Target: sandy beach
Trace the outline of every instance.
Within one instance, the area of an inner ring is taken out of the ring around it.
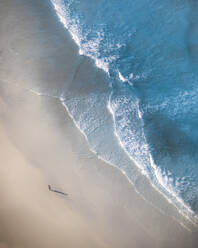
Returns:
[[[103,73],[96,69],[89,59],[79,55],[77,47],[58,19],[52,5],[48,1],[36,0],[0,0],[0,7],[0,155],[0,247],[19,248],[61,247],[112,248],[177,248],[196,248],[198,243],[198,229],[187,221],[185,226],[179,223],[182,218],[174,207],[163,197],[153,189],[153,200],[162,204],[167,211],[162,212],[140,196],[120,171],[101,160],[90,150],[87,141],[83,135],[77,128],[61,102],[56,96],[64,89],[65,81],[72,89],[74,77],[82,80],[82,91],[75,94],[88,94],[91,89],[83,85],[86,80],[95,81],[95,85],[103,92],[108,91]],[[48,191],[48,185],[69,195],[65,196]],[[52,95],[48,96],[43,93],[50,89]]]

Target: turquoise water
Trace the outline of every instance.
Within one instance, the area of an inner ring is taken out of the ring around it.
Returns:
[[[195,1],[175,0],[127,0],[123,1],[115,0],[104,1],[100,0],[51,0],[59,17],[79,47],[79,53],[92,58],[96,66],[102,69],[108,77],[110,89],[110,94],[91,94],[87,99],[73,98],[65,99],[64,103],[81,130],[85,133],[94,151],[113,164],[122,160],[122,155],[112,152],[113,142],[109,147],[105,140],[110,129],[114,129],[114,136],[124,153],[135,162],[137,166],[156,188],[168,198],[184,213],[192,217],[198,214],[198,105],[198,19],[197,15],[198,5]],[[135,183],[133,171],[127,163],[120,163],[121,168],[132,182]],[[100,110],[105,102],[106,109],[112,114],[113,126],[107,125],[105,117]],[[103,133],[97,132],[100,127]],[[108,150],[110,155],[106,156]]]

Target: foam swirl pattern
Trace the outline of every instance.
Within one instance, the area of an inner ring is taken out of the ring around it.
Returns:
[[[99,94],[92,92],[88,98],[80,99],[71,96],[65,97],[64,103],[80,129],[85,133],[92,147],[99,155],[122,169],[130,180],[134,182],[133,172],[127,163],[121,163],[122,160],[127,160],[121,151],[117,152],[118,148],[114,147],[115,139],[125,152],[136,164],[144,175],[150,180],[152,184],[170,200],[185,214],[193,218],[198,214],[198,77],[198,19],[197,15],[198,7],[197,1],[159,0],[129,0],[123,1],[117,0],[101,1],[81,0],[51,0],[59,17],[79,47],[79,53],[89,57],[95,62],[96,66],[102,69],[107,73],[111,87],[108,94]],[[112,114],[114,125],[105,118],[104,108]],[[114,129],[115,137],[109,135],[108,129]],[[104,142],[105,137],[112,139],[108,142]]]

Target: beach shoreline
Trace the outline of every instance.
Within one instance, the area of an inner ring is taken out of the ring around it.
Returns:
[[[0,69],[1,73],[0,84],[0,127],[2,152],[1,185],[1,197],[4,203],[0,215],[0,223],[6,223],[0,229],[0,239],[5,247],[65,247],[65,243],[72,247],[170,247],[196,247],[196,228],[189,232],[170,216],[160,212],[150,204],[142,199],[140,195],[136,193],[133,187],[119,170],[108,165],[89,150],[89,146],[85,138],[76,127],[57,96],[64,88],[65,79],[71,87],[76,68],[83,62],[86,68],[94,65],[86,57],[79,56],[77,47],[69,36],[65,34],[64,29],[60,23],[50,3],[37,0],[33,2],[21,0],[13,1],[1,1],[0,8],[0,32],[4,34],[0,41],[1,46]],[[57,189],[70,194],[64,199],[48,191],[48,184]],[[54,94],[48,96],[44,94],[49,87]],[[20,222],[21,218],[23,225],[13,224],[13,221]],[[109,90],[101,86],[101,91]],[[60,92],[55,91],[58,84]],[[66,222],[69,217],[71,226]],[[53,239],[50,235],[57,232]],[[16,188],[12,184],[16,179]],[[14,173],[10,172],[14,165]],[[14,218],[9,218],[11,212]],[[87,89],[82,89],[84,94]],[[50,204],[50,209],[46,210]],[[9,225],[14,227],[9,229]],[[48,241],[46,237],[50,237]]]

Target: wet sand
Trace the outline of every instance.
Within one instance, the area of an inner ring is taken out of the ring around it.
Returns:
[[[1,149],[0,164],[0,195],[1,199],[0,218],[0,247],[93,247],[138,247],[166,248],[177,247],[197,247],[197,229],[189,225],[190,232],[167,214],[162,213],[141,198],[119,170],[110,166],[96,157],[89,149],[86,139],[75,126],[59,99],[36,94],[36,92],[46,92],[46,88],[54,92],[54,96],[58,95],[57,88],[62,91],[66,82],[73,88],[72,81],[77,68],[83,61],[87,74],[87,78],[91,77],[91,72],[93,65],[88,59],[80,57],[76,46],[59,22],[52,7],[47,1],[35,0],[1,0],[0,5],[0,129],[0,145]],[[156,201],[160,201],[162,205],[167,206],[168,211],[176,211],[167,201],[156,192]],[[58,190],[68,193],[68,197],[58,195],[48,190],[48,184]],[[85,81],[85,73],[77,76]],[[102,75],[99,71],[95,77],[102,79]],[[83,94],[89,90],[84,87]],[[103,86],[101,90],[109,90]]]

